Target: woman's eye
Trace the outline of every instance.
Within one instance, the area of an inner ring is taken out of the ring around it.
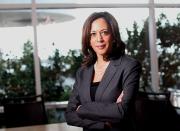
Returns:
[[[96,36],[96,33],[91,33],[92,38],[94,36]]]
[[[110,34],[109,33],[108,31],[102,31],[101,34],[106,35]]]

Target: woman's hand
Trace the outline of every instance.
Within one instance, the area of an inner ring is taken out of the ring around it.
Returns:
[[[106,129],[108,129],[112,128],[112,124],[109,122],[105,122],[105,124],[104,124]]]
[[[82,105],[79,105],[76,110],[77,112],[81,106]]]
[[[124,93],[123,95],[123,90],[118,98],[117,97],[116,103],[120,103],[122,100]]]

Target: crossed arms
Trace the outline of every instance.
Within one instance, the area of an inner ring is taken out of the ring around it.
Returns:
[[[114,103],[98,102],[89,102],[81,105],[80,98],[79,100],[78,86],[78,82],[75,83],[73,91],[69,100],[68,107],[66,111],[66,119],[67,123],[71,125],[83,127],[91,129],[104,129],[104,126],[108,123],[119,123],[126,115],[129,109],[129,105],[133,102],[134,96],[136,93],[138,89],[139,83],[140,65],[136,63],[134,63],[132,67],[126,72],[125,72],[123,80],[123,92],[122,92]]]

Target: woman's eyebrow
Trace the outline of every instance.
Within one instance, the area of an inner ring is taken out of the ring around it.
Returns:
[[[107,28],[99,30],[102,31],[107,30],[108,32],[108,29]],[[91,32],[98,32],[96,30],[92,30]]]

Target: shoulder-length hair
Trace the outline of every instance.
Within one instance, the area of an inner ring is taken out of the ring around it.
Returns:
[[[94,21],[99,18],[103,18],[107,23],[112,36],[113,43],[112,44],[112,48],[110,52],[108,52],[104,58],[105,60],[116,59],[118,58],[125,53],[125,45],[123,41],[121,40],[118,23],[117,22],[115,18],[110,13],[106,12],[96,12],[92,14],[91,14],[86,20],[83,26],[82,35],[82,52],[84,57],[83,58],[82,66],[88,67],[96,62],[97,58],[96,54],[90,45],[90,38],[91,40],[90,34],[91,30],[91,26]]]

